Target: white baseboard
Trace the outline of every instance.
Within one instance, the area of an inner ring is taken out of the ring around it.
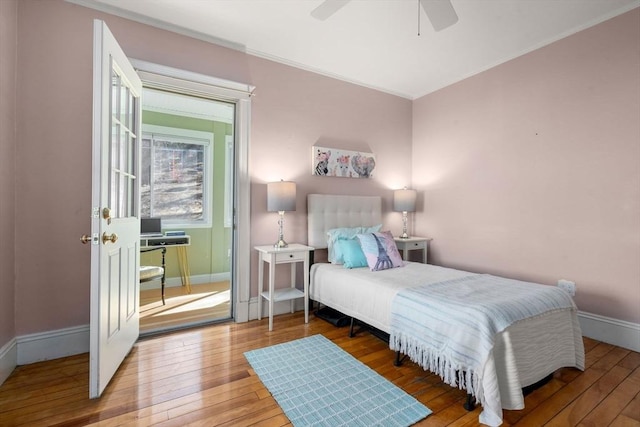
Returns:
[[[6,344],[0,349],[0,385],[6,380],[13,371],[17,365],[17,342],[15,338],[13,338]]]
[[[631,350],[636,352],[640,352],[640,324],[633,323],[590,313],[579,311],[578,318],[583,336]]]
[[[640,352],[640,325],[625,321],[606,317],[585,312],[578,312],[578,318],[583,336],[614,345],[634,351]],[[274,315],[284,314],[290,312],[290,306],[288,301],[276,302],[274,305]],[[249,303],[249,320],[253,320],[257,319],[257,311],[258,297],[252,297]],[[302,300],[296,300],[295,305],[295,311],[303,310],[304,306]],[[268,317],[268,309],[265,302],[263,301],[262,317]]]
[[[250,301],[236,301],[233,315],[234,319],[234,322],[239,323],[243,323],[247,322],[251,320],[250,313]]]
[[[17,364],[22,365],[74,355],[89,352],[89,335],[90,329],[88,324],[81,326],[73,327],[58,330],[32,334],[17,337]]]
[[[0,385],[7,378],[16,366],[78,354],[89,352],[89,325],[81,326],[21,336],[11,340],[0,349]],[[633,323],[584,312],[579,312],[578,317],[583,335],[596,340],[608,343],[634,351],[640,352],[640,325]],[[258,297],[252,297],[243,311],[241,318],[249,320],[257,319]],[[288,301],[274,303],[274,315],[290,313],[290,305]],[[295,300],[295,310],[304,310],[303,300]],[[263,310],[263,317],[268,317],[268,310],[265,303]]]
[[[633,351],[640,352],[640,325],[633,323],[584,312],[578,312],[578,318],[583,336],[631,350]],[[288,301],[276,302],[274,305],[274,315],[284,314],[290,312],[290,306]],[[252,297],[249,303],[249,320],[257,319],[257,311],[258,297]],[[296,300],[295,306],[295,310],[303,310],[304,306],[302,300]],[[263,300],[263,305],[262,317],[268,317],[268,308]]]
[[[231,277],[230,272],[225,272],[223,273],[216,273],[190,276],[190,281],[192,285],[226,281],[230,281]],[[144,290],[161,289],[161,283],[158,279],[153,281],[145,282],[140,284],[140,289]],[[172,277],[165,280],[165,288],[182,286],[182,282],[180,277]]]

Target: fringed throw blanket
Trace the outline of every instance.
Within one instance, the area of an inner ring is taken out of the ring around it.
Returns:
[[[502,421],[502,410],[495,366],[488,366],[496,335],[515,322],[551,311],[576,308],[570,296],[559,288],[487,275],[476,275],[402,290],[394,298],[391,308],[390,348],[407,355],[410,359],[424,368],[438,375],[449,385],[463,389],[475,397],[484,408],[479,421],[489,425],[500,425]]]

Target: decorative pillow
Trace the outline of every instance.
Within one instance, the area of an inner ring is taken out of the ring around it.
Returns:
[[[332,229],[328,230],[327,235],[328,261],[334,264],[342,264],[344,261],[340,253],[336,253],[335,245],[338,240],[349,239],[355,239],[358,234],[374,232],[378,231],[382,228],[382,224],[378,224],[370,227],[347,227]]]
[[[368,266],[367,260],[363,252],[357,239],[341,239],[336,242],[336,252],[341,254],[343,258],[343,266],[348,269]]]
[[[380,231],[382,227],[382,224],[378,224],[373,226],[367,227],[362,227],[362,233],[371,233]]]
[[[384,231],[382,232],[377,232],[357,235],[362,250],[366,258],[368,266],[371,271],[375,271],[404,266],[404,263],[400,255],[393,237],[390,231]]]
[[[351,228],[340,228],[332,229],[328,230],[327,235],[328,261],[335,264],[340,264],[344,261],[337,259],[336,252],[336,241],[344,239],[353,239],[357,234],[361,233],[362,227],[353,227]]]

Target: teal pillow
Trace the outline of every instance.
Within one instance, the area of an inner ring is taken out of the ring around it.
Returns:
[[[330,263],[338,264],[342,264],[343,260],[340,255],[336,250],[338,241],[346,239],[355,239],[356,235],[362,232],[362,227],[345,227],[343,228],[339,228],[328,230],[327,235],[328,259]]]
[[[366,267],[368,266],[367,260],[361,248],[358,240],[354,239],[346,239],[342,240],[337,240],[336,253],[340,253],[342,257],[344,267],[349,269],[353,268]]]
[[[357,234],[374,232],[378,231],[382,228],[382,224],[378,224],[370,227],[347,227],[332,229],[328,230],[327,235],[328,261],[334,264],[342,264],[344,261],[340,253],[336,253],[336,244],[339,240],[348,239],[355,239]]]

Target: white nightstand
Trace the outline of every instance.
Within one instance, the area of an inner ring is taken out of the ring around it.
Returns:
[[[262,316],[262,298],[268,301],[269,319],[269,331],[273,331],[273,306],[274,302],[283,301],[291,301],[291,313],[294,313],[294,300],[300,298],[304,298],[305,316],[305,323],[308,323],[309,275],[309,253],[315,248],[300,244],[290,244],[285,248],[276,248],[272,245],[266,246],[256,246],[254,249],[259,253],[258,276],[259,295],[258,298],[258,319],[260,320]],[[291,287],[278,289],[274,289],[275,267],[279,264],[291,264]],[[296,268],[298,263],[303,263],[304,272],[303,273],[303,291],[297,289],[295,284],[296,274]],[[269,264],[268,290],[264,291],[264,263]]]
[[[409,251],[423,249],[423,263],[427,264],[428,246],[428,242],[432,240],[431,238],[421,237],[417,237],[414,236],[406,238],[394,237],[398,250],[402,252],[403,259],[406,260],[408,259]]]

